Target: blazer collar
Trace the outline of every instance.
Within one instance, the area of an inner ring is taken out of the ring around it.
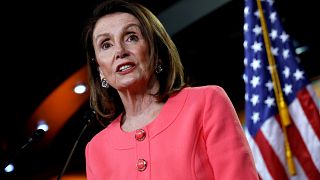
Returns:
[[[162,108],[159,114],[153,121],[142,128],[146,133],[146,137],[145,141],[148,140],[150,141],[160,133],[162,132],[173,123],[183,108],[187,98],[188,94],[188,88],[185,88],[177,93],[169,97],[167,101]],[[121,123],[122,112],[107,128],[106,138],[110,145],[117,149],[128,149],[135,148],[136,142],[135,135],[135,131],[131,132],[124,132],[121,128]]]

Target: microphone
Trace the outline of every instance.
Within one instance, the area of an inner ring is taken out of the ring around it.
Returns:
[[[58,174],[57,180],[61,180],[62,177],[65,172],[66,169],[70,161],[75,149],[76,148],[79,141],[85,131],[90,124],[91,124],[93,118],[94,120],[95,116],[95,111],[91,110],[85,113],[84,118],[85,120],[86,118],[87,122],[80,133],[74,144],[72,149],[69,154],[67,159],[62,170],[59,175]]]
[[[11,160],[10,160],[3,164],[3,168],[1,165],[1,170],[2,170],[7,167],[10,163],[14,163],[17,159],[18,157],[22,152],[33,144],[39,142],[42,137],[44,136],[45,132],[43,129],[37,129],[27,140],[27,142],[22,146],[21,147],[16,153]]]
[[[45,132],[43,129],[37,129],[28,139],[26,143],[21,147],[21,150],[25,149],[31,145],[32,144],[39,142],[42,137],[44,136]]]

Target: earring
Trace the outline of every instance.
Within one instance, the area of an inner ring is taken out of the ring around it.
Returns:
[[[109,88],[109,85],[106,79],[104,77],[101,81],[101,86],[104,88]]]
[[[155,71],[157,74],[161,73],[163,69],[161,65],[162,64],[160,64],[156,66]]]

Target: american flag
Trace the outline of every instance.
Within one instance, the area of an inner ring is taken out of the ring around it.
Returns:
[[[245,56],[244,61],[245,68],[243,77],[246,91],[245,96],[245,132],[252,151],[258,172],[262,179],[305,179],[320,180],[320,129],[319,100],[308,79],[305,72],[300,64],[294,49],[289,35],[284,30],[275,8],[274,0],[261,0],[261,2],[254,0],[245,0],[244,13],[244,52]],[[291,124],[284,129],[282,126],[275,94],[275,86],[272,78],[271,71],[271,67],[275,67],[281,87],[280,89],[287,106]],[[292,175],[289,170],[286,155],[285,142],[287,138],[293,157],[295,171],[295,175]],[[271,53],[274,59],[275,66],[270,66],[267,55],[266,47],[269,47]],[[266,44],[263,36],[263,32],[267,32],[270,47]],[[258,2],[261,3],[261,8],[264,16],[259,14]],[[264,17],[265,21],[261,21],[260,17]]]

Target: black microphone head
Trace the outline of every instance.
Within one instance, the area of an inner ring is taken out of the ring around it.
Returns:
[[[33,136],[29,137],[28,142],[31,142],[29,143],[34,142],[32,143],[37,142],[44,136],[45,132],[43,129],[38,129],[31,135]]]
[[[85,112],[84,119],[88,121],[87,122],[89,125],[92,121],[93,120],[96,118],[96,115],[94,110],[89,110]]]

